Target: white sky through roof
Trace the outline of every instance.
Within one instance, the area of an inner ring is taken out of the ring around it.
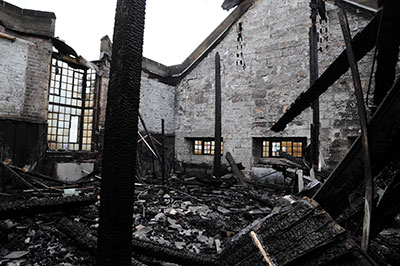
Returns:
[[[144,48],[144,56],[167,65],[180,64],[230,13],[221,8],[222,0],[147,0]],[[99,56],[100,39],[105,35],[112,37],[116,4],[116,0],[16,0],[7,0],[5,1],[22,8],[54,12],[57,18],[56,23],[56,35],[65,41],[76,50],[78,54],[89,60],[96,60]]]

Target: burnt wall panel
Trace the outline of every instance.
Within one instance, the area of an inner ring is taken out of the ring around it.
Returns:
[[[0,152],[1,160],[11,159],[14,166],[22,167],[27,164],[31,165],[40,160],[44,155],[46,148],[46,136],[47,124],[39,123],[34,123],[22,121],[4,120],[0,120]],[[4,170],[0,170],[1,186],[3,187],[10,184],[12,180]]]

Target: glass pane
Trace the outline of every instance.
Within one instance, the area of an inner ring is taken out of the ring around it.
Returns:
[[[72,116],[71,119],[71,123],[69,135],[69,142],[75,143],[78,142],[78,133],[79,117],[77,116]]]

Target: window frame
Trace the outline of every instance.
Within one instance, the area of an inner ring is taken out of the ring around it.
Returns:
[[[279,147],[280,151],[283,147],[287,147],[288,142],[291,142],[291,146],[289,154],[297,158],[301,158],[304,157],[304,151],[307,145],[307,137],[271,137],[267,138],[262,138],[260,143],[261,147],[261,155],[260,153],[261,158],[281,158],[281,156],[279,156],[279,149],[277,152],[274,148],[274,143],[279,143]],[[301,156],[297,156],[293,155],[296,149],[294,145],[296,143],[301,143]],[[264,142],[268,142],[268,146],[264,146]],[[268,150],[268,156],[265,156],[265,152],[267,152]],[[285,143],[286,145],[283,144]]]
[[[53,53],[50,67],[49,88],[48,97],[47,138],[48,150],[53,151],[57,151],[90,152],[94,150],[93,140],[95,136],[96,120],[97,92],[97,75],[95,70],[79,64],[72,58],[66,58],[57,53]]]
[[[203,155],[214,156],[215,152],[215,138],[194,138],[190,141],[192,141],[192,154],[197,156],[198,155]],[[223,139],[224,138],[221,138],[221,156],[223,155],[224,151],[223,146],[224,148]],[[200,149],[197,149],[197,145],[198,146],[201,145],[201,153],[195,153]],[[208,142],[210,144],[209,146],[207,145],[208,148],[206,150],[206,144],[204,144]],[[208,151],[209,149],[209,153],[205,153],[205,151]],[[201,142],[201,144],[197,143],[196,145],[196,142]],[[214,142],[214,145],[212,145],[212,142]]]

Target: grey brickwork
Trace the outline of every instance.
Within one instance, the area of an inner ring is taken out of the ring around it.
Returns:
[[[310,22],[309,1],[295,0],[272,1],[259,0],[230,30],[227,36],[177,85],[176,103],[175,132],[176,157],[178,161],[194,163],[212,162],[212,156],[193,155],[191,137],[214,137],[214,55],[217,51],[221,54],[222,76],[222,134],[225,152],[229,151],[238,162],[242,162],[248,169],[257,162],[257,138],[281,136],[288,137],[307,137],[309,142],[311,114],[310,109],[298,117],[282,132],[277,134],[269,130],[301,92],[309,87],[309,48],[308,29]],[[346,137],[358,135],[359,126],[351,78],[347,73],[321,97],[321,148],[331,168],[343,157],[348,147]],[[328,27],[329,32],[328,49],[320,53],[320,74],[343,49],[344,44],[337,16],[337,7],[327,3],[329,20]],[[350,14],[351,27],[354,33],[366,25],[367,20]],[[365,82],[370,69],[370,58],[359,65]]]

